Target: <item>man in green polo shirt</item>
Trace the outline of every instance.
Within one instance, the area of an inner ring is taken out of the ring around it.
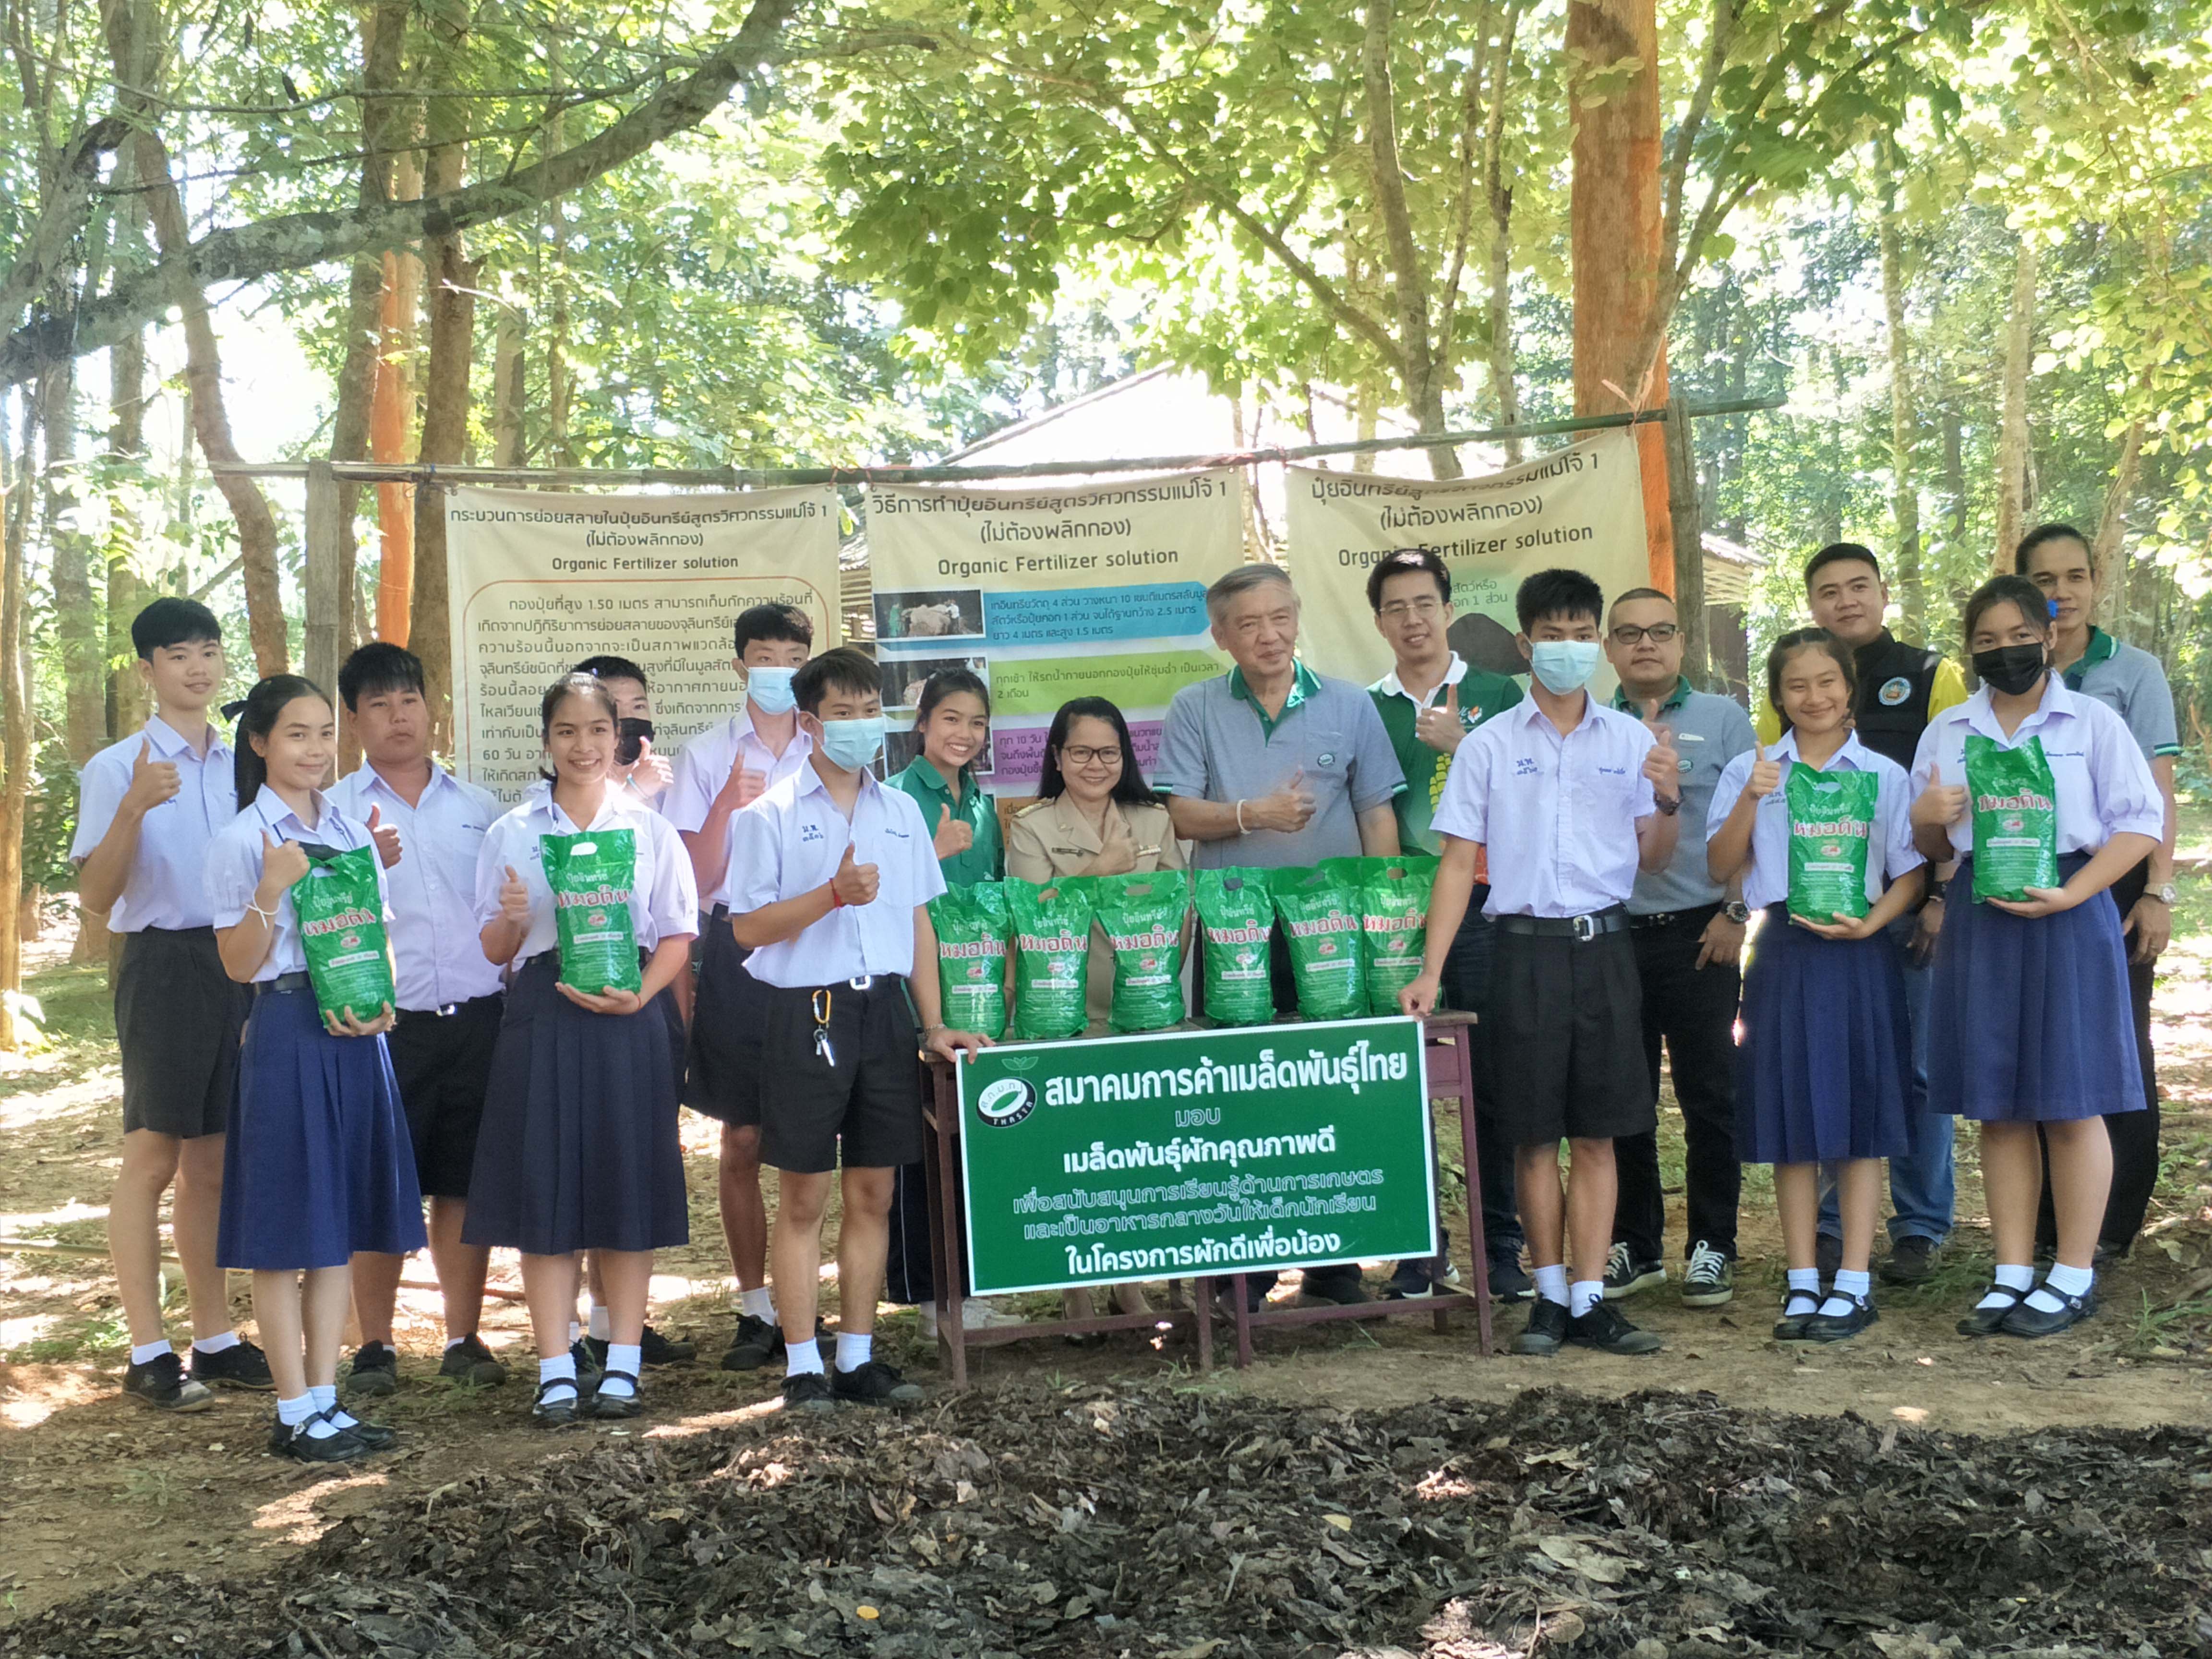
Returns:
[[[1442,842],[1431,821],[1451,762],[1464,734],[1523,698],[1515,679],[1472,668],[1449,646],[1447,635],[1454,618],[1449,572],[1438,555],[1427,549],[1398,550],[1376,562],[1368,574],[1367,592],[1377,630],[1394,652],[1394,671],[1368,688],[1407,782],[1395,801],[1401,848],[1436,855]],[[1533,1295],[1533,1281],[1520,1266],[1522,1241],[1514,1183],[1514,1148],[1504,1133],[1492,1133],[1487,1119],[1490,1082],[1477,1051],[1478,1176],[1490,1289],[1494,1300],[1522,1301]],[[1451,1009],[1480,1013],[1486,1007],[1491,956],[1490,923],[1483,910],[1487,894],[1478,848],[1477,882],[1443,970],[1441,1000]],[[1438,1255],[1401,1261],[1387,1295],[1422,1297],[1451,1276],[1446,1237],[1440,1232]]]

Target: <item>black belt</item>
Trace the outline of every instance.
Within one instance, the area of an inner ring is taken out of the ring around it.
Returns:
[[[1626,931],[1632,921],[1625,908],[1617,906],[1599,912],[1571,917],[1556,918],[1511,914],[1494,917],[1496,926],[1503,933],[1544,938],[1567,938],[1586,943],[1601,934]]]
[[[498,994],[495,994],[458,1003],[446,1005],[430,1009],[401,1009],[395,1012],[396,1023],[405,1023],[412,1020],[441,1019],[455,1017],[483,1004],[499,1000]]]
[[[313,991],[312,975],[303,970],[282,973],[272,981],[255,981],[253,990],[256,997],[270,993],[289,994]]]
[[[1709,921],[1723,907],[1723,902],[1716,901],[1705,905],[1682,910],[1647,914],[1631,914],[1628,924],[1636,930],[1653,929]]]
[[[771,988],[793,996],[811,996],[818,990],[874,992],[893,992],[900,990],[905,983],[905,976],[890,972],[871,975],[863,975],[821,985],[791,988],[775,987]]]

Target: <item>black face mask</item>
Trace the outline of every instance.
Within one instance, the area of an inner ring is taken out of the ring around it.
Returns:
[[[643,741],[653,738],[655,735],[653,721],[649,719],[623,717],[618,720],[616,757],[618,764],[628,767],[636,764],[641,756]]]
[[[2030,691],[2041,681],[2045,671],[2045,648],[2040,642],[2014,645],[1974,653],[1971,661],[1977,678],[1999,692],[2016,696]]]

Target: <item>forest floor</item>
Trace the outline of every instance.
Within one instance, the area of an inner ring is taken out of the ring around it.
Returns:
[[[119,1395],[123,1334],[102,1249],[119,1087],[100,970],[68,965],[65,933],[32,947],[46,1048],[0,1062],[0,1237],[82,1252],[0,1255],[0,1653],[616,1653],[1135,1654],[1151,1659],[1391,1650],[1469,1659],[1587,1638],[1577,1651],[1685,1656],[1798,1650],[1908,1658],[1998,1650],[2212,1655],[2212,812],[2185,818],[2184,899],[2157,997],[2166,1153],[2149,1229],[2133,1257],[2104,1276],[2100,1316],[2051,1342],[1969,1341],[1952,1331],[1990,1261],[1972,1129],[1960,1136],[1960,1226],[1934,1284],[1881,1297],[1882,1321],[1854,1345],[1800,1352],[1768,1340],[1782,1278],[1770,1182],[1747,1170],[1736,1301],[1717,1311],[1684,1309],[1671,1284],[1627,1305],[1668,1344],[1657,1357],[1481,1358],[1472,1321],[1395,1320],[1263,1333],[1253,1368],[1200,1375],[1185,1333],[971,1351],[972,1390],[947,1392],[910,1310],[884,1310],[880,1350],[934,1393],[912,1414],[788,1424],[772,1411],[781,1376],[715,1369],[732,1319],[715,1207],[714,1126],[685,1117],[695,1243],[659,1258],[653,1323],[699,1344],[698,1362],[649,1374],[645,1418],[551,1437],[530,1425],[527,1334],[511,1262],[496,1269],[485,1335],[519,1372],[505,1388],[468,1392],[438,1383],[435,1292],[403,1292],[401,1393],[376,1405],[404,1449],[348,1469],[311,1471],[266,1455],[267,1401],[230,1393],[193,1416],[159,1416]],[[1680,1117],[1665,1111],[1662,1156],[1680,1231]]]

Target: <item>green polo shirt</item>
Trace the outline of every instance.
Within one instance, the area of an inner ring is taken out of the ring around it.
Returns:
[[[1265,738],[1271,739],[1277,726],[1320,690],[1319,678],[1299,660],[1294,659],[1293,682],[1279,713],[1272,716],[1252,693],[1240,667],[1233,665],[1227,678],[1230,695],[1249,704],[1261,723]]]
[[[1416,719],[1422,707],[1403,687],[1395,671],[1368,688],[1407,784],[1394,801],[1401,849],[1437,855],[1442,852],[1442,837],[1432,827],[1433,814],[1449,773],[1449,757],[1420,741],[1416,733]],[[1523,699],[1524,692],[1514,678],[1472,668],[1455,653],[1444,684],[1455,689],[1462,729],[1470,732]]]
[[[999,818],[993,798],[970,780],[957,803],[942,774],[926,757],[919,756],[906,768],[886,781],[912,796],[921,809],[926,826],[933,837],[945,809],[950,809],[954,819],[970,824],[974,839],[969,848],[939,861],[945,881],[957,885],[998,879],[1003,875],[1004,859]]]

